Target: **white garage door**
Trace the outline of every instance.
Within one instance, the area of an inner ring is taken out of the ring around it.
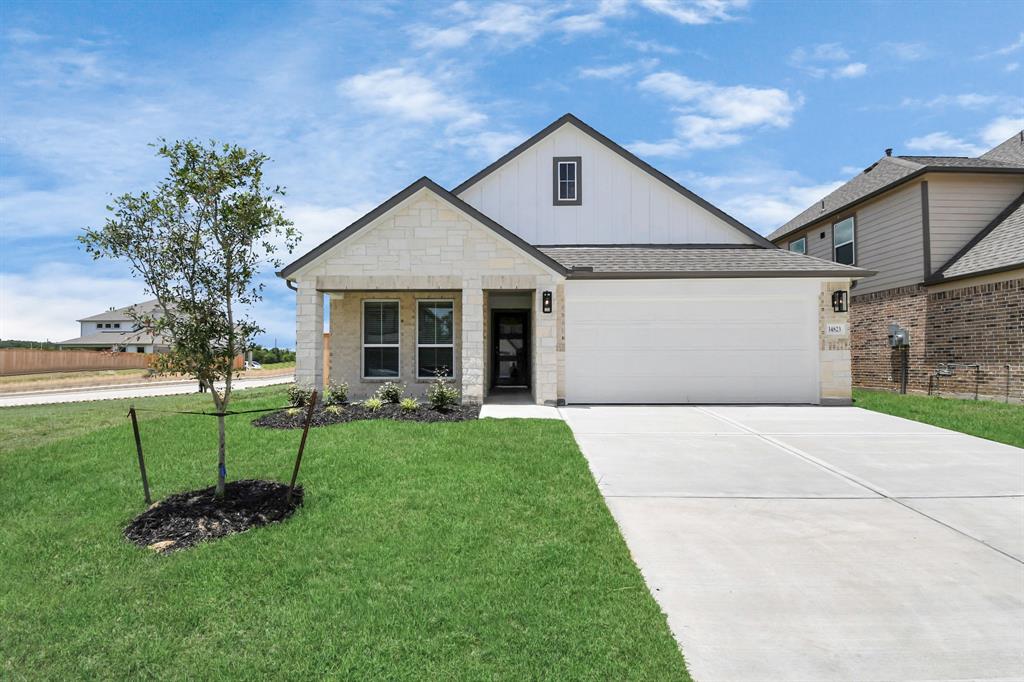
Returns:
[[[812,279],[761,279],[751,279],[566,281],[565,324],[566,400],[572,403],[818,403],[818,311],[819,281]]]

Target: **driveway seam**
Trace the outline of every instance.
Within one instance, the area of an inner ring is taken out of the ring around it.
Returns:
[[[1008,558],[1017,563],[1024,565],[1024,560],[994,546],[985,541],[911,506],[882,490],[874,487],[867,482],[854,475],[832,466],[797,448],[788,445],[768,436],[756,431],[737,421],[719,414],[700,406],[695,406],[697,410],[731,425],[744,430],[785,451],[856,484],[917,514],[972,540]],[[930,498],[933,499],[947,499],[942,497]],[[907,497],[902,499],[912,499]]]

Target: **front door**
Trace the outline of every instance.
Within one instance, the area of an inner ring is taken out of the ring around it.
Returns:
[[[529,346],[530,332],[530,310],[495,310],[492,314],[491,326],[492,348],[492,386],[509,386],[529,388],[531,375]]]

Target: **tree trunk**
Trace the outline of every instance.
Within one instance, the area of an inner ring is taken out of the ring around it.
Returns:
[[[219,499],[223,499],[225,494],[226,464],[226,448],[225,425],[225,417],[222,415],[218,417],[218,436],[219,440],[218,453],[218,476],[215,496]]]

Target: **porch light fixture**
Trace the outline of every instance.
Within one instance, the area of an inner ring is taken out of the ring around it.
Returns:
[[[552,312],[552,291],[542,291],[542,312],[548,314]]]
[[[848,292],[844,290],[838,290],[832,293],[832,305],[834,312],[839,313],[848,312]]]

